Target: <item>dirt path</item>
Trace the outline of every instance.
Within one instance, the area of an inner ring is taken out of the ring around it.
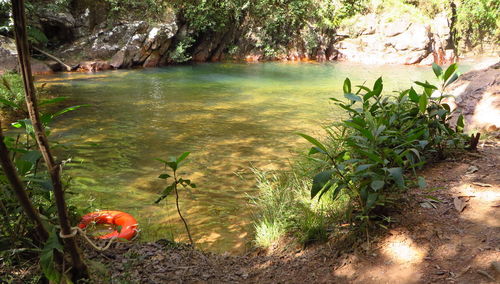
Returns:
[[[428,192],[412,189],[398,211],[391,215],[394,223],[373,240],[369,249],[362,243],[341,252],[335,249],[335,240],[303,250],[291,248],[284,252],[266,255],[246,256],[215,255],[172,246],[165,242],[128,245],[122,244],[118,247],[99,255],[93,252],[88,255],[114,268],[111,272],[102,271],[102,276],[108,277],[106,283],[396,283],[500,283],[500,196],[500,141],[482,143],[477,153],[471,153],[432,165],[423,172],[431,188],[442,187],[431,194],[442,202],[427,198]]]

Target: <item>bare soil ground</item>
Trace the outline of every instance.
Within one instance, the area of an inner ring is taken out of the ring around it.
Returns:
[[[431,193],[419,189],[411,189],[406,197],[391,216],[394,221],[389,229],[378,232],[368,244],[365,240],[350,243],[349,247],[342,246],[342,241],[334,237],[325,244],[317,244],[306,249],[287,247],[245,256],[217,255],[198,251],[166,242],[134,244],[119,244],[104,253],[87,252],[87,256],[95,261],[96,274],[100,274],[103,283],[465,283],[500,283],[500,140],[481,142],[478,152],[468,153],[431,165],[422,173],[426,178],[430,188],[441,188]],[[428,197],[430,194],[441,202]],[[104,263],[109,269],[102,269]]]

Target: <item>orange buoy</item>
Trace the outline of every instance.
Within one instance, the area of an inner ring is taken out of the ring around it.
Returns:
[[[108,234],[97,237],[103,239],[109,239],[115,237],[130,240],[136,235],[138,223],[134,217],[127,213],[119,211],[110,211],[106,210],[104,211],[93,212],[83,216],[81,221],[78,227],[84,230],[90,223],[94,222],[98,224],[108,224],[117,226],[121,226],[120,233],[116,230]]]

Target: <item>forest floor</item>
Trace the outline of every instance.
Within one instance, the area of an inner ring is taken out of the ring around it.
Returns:
[[[87,250],[87,254],[104,283],[405,283],[500,283],[500,170],[500,141],[498,137],[480,142],[478,151],[465,153],[428,166],[422,173],[426,178],[429,188],[441,188],[431,194],[441,202],[426,198],[430,193],[420,189],[410,189],[404,200],[391,215],[393,221],[387,230],[383,229],[371,236],[370,245],[364,240],[347,242],[334,238],[325,243],[313,245],[304,249],[291,246],[279,246],[271,250],[255,252],[244,256],[220,255],[202,252],[168,242],[119,244],[102,253]]]

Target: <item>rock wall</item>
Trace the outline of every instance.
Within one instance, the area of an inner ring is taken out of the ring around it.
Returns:
[[[93,1],[79,1],[82,5],[74,7],[73,14],[64,11],[51,14],[44,10],[40,10],[34,22],[36,26],[45,31],[52,41],[47,47],[76,70],[89,71],[137,67],[155,67],[173,63],[175,59],[170,56],[184,39],[189,38],[189,45],[183,50],[186,56],[195,62],[218,61],[226,59],[257,61],[275,60],[288,61],[314,60],[318,61],[343,60],[371,64],[445,64],[456,61],[450,32],[450,24],[446,15],[441,14],[428,23],[423,23],[404,15],[394,20],[385,15],[370,14],[357,17],[353,24],[337,30],[332,29],[322,30],[311,24],[296,33],[287,46],[278,46],[270,53],[263,39],[270,36],[262,33],[262,23],[253,23],[242,17],[240,21],[219,32],[208,32],[204,34],[194,34],[189,29],[189,24],[177,19],[173,13],[167,15],[162,23],[151,23],[144,21],[121,22],[109,21],[102,17],[109,8],[104,4]],[[2,47],[9,44],[0,42],[0,55],[6,54],[0,59],[0,69],[8,70],[18,63],[11,58],[13,53]],[[60,66],[51,63],[47,65],[56,71]],[[47,72],[42,67],[40,72]],[[42,63],[36,66],[43,67]]]
[[[85,71],[96,71],[110,69],[128,68],[136,66],[151,67],[156,67],[169,63],[168,52],[173,39],[177,31],[177,26],[174,20],[170,23],[154,24],[150,24],[144,21],[134,21],[136,22],[121,23],[111,28],[105,28],[99,29],[89,36],[61,48],[58,53],[59,54],[70,61],[74,58],[80,58],[84,61],[77,62],[75,68]]]
[[[344,39],[335,43],[334,47],[338,52],[338,59],[369,64],[431,64],[435,62],[439,64],[447,64],[455,61],[455,55],[450,39],[451,34],[447,17],[443,14],[439,15],[429,23],[425,23],[413,22],[403,16],[398,20],[394,21],[390,21],[383,15],[379,15],[370,14],[358,18],[356,24],[338,32]]]

